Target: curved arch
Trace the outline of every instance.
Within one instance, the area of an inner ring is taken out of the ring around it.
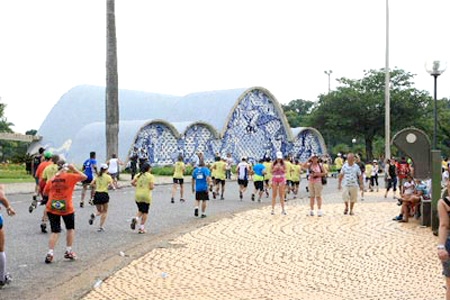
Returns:
[[[135,136],[134,141],[129,150],[129,156],[135,147],[138,149],[142,148],[146,150],[150,164],[172,164],[173,162],[179,154],[180,150],[178,145],[178,141],[181,136],[173,125],[163,120],[156,119],[145,123],[138,131]]]
[[[306,161],[313,153],[317,154],[321,156],[327,154],[326,144],[321,134],[317,129],[310,127],[293,128],[293,132],[299,130],[295,137],[293,142],[291,151],[295,157],[296,157],[301,161]]]
[[[203,152],[205,161],[206,163],[213,162],[216,153],[220,151],[221,142],[219,133],[214,127],[207,123],[203,122],[194,122],[186,129],[181,140],[179,144],[185,152],[183,154],[186,161],[193,161],[195,154],[199,151]]]
[[[222,132],[222,140],[223,142],[221,152],[232,154],[234,160],[239,161],[241,157],[246,157],[251,161],[256,161],[264,157],[274,157],[276,151],[281,151],[285,153],[289,150],[292,137],[292,132],[283,113],[279,104],[270,92],[263,88],[256,87],[248,89],[239,96],[227,118],[226,125]]]

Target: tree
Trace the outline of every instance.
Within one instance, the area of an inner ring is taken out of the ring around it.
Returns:
[[[106,111],[105,119],[106,129],[106,153],[108,158],[118,153],[119,116],[118,93],[118,82],[117,59],[117,43],[116,36],[115,13],[115,0],[107,0],[107,47],[106,70],[106,97],[105,101]]]
[[[318,129],[325,136],[335,136],[335,142],[349,142],[353,138],[364,140],[367,159],[373,159],[373,143],[376,137],[384,137],[384,112],[385,108],[384,97],[384,69],[366,71],[362,79],[357,80],[341,78],[337,81],[342,85],[328,94],[319,96],[318,105],[313,108],[309,119],[310,125]],[[392,134],[408,126],[415,126],[429,133],[429,122],[426,117],[431,117],[431,97],[427,92],[414,89],[412,81],[415,75],[400,69],[395,69],[390,72],[391,84],[391,124]]]
[[[302,127],[306,126],[305,119],[311,111],[312,107],[314,106],[314,102],[300,99],[290,101],[287,105],[282,105],[282,108],[285,114],[289,124],[291,128]]]

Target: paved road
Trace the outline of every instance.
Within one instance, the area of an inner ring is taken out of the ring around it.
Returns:
[[[72,292],[70,299],[76,299],[91,288],[96,279],[105,277],[156,247],[166,247],[168,243],[167,237],[173,238],[196,227],[200,227],[224,217],[230,217],[236,212],[266,205],[270,202],[267,198],[260,204],[249,201],[250,193],[248,192],[243,202],[239,201],[236,182],[228,182],[224,201],[217,200],[211,201],[208,210],[208,218],[200,220],[193,217],[190,183],[186,185],[188,192],[187,203],[170,204],[170,185],[161,184],[156,187],[148,225],[148,235],[139,235],[129,229],[129,221],[136,211],[133,195],[133,189],[129,187],[110,193],[111,198],[110,211],[106,225],[106,232],[98,233],[95,226],[90,226],[87,221],[94,208],[89,206],[76,211],[76,235],[74,249],[80,259],[73,263],[65,261],[62,256],[65,249],[65,233],[62,234],[56,249],[54,263],[47,265],[43,261],[48,248],[48,235],[40,233],[39,223],[44,209],[40,207],[31,214],[27,211],[32,193],[7,194],[18,214],[12,218],[6,217],[5,227],[7,243],[6,248],[8,259],[8,270],[13,276],[13,283],[1,292],[1,299],[29,299],[46,298],[53,291],[73,278],[77,278],[73,286],[66,286]],[[326,192],[335,191],[335,180],[331,180]],[[23,188],[16,189],[12,186],[8,191],[23,192]],[[80,191],[76,190],[74,199],[80,199]],[[126,258],[118,256],[120,250],[127,254]]]

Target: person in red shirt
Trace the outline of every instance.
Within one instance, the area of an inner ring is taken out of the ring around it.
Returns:
[[[396,169],[397,167],[397,176],[399,181],[398,186],[399,184],[400,194],[402,194],[404,193],[404,184],[408,175],[411,173],[411,170],[409,165],[405,157],[402,157],[400,162],[397,162]]]
[[[38,194],[41,194],[41,200],[43,196],[42,192],[45,186],[45,182],[42,181],[42,177],[44,169],[52,163],[51,159],[53,155],[51,151],[46,151],[44,154],[44,159],[38,166],[35,173],[36,182],[38,186]],[[29,212],[32,213],[33,211],[37,206],[37,197],[33,197],[33,201],[29,207]]]
[[[51,234],[49,240],[49,250],[45,258],[45,263],[50,264],[53,260],[54,252],[54,248],[61,232],[61,218],[63,219],[66,229],[66,249],[64,257],[67,259],[74,260],[76,256],[72,249],[75,232],[75,217],[73,201],[73,193],[76,183],[81,181],[86,180],[87,176],[82,172],[76,169],[73,164],[67,165],[62,159],[58,163],[59,170],[54,177],[47,182],[44,190],[44,194],[48,195],[48,200],[46,205],[46,209],[51,228]]]

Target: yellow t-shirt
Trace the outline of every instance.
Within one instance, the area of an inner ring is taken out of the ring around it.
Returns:
[[[51,163],[53,164],[48,165],[44,170],[42,175],[42,179],[46,181],[50,180],[51,178],[55,176],[58,171],[58,167],[57,164]]]
[[[215,163],[215,177],[216,179],[225,180],[226,178],[226,165],[227,165],[225,161],[219,161]]]
[[[442,160],[442,168],[445,170],[449,169],[448,168],[448,161]]]
[[[266,172],[264,176],[264,180],[271,180],[272,178],[272,174],[271,170],[272,166],[272,162],[268,162],[264,161],[263,164],[265,167]]]
[[[291,176],[291,180],[294,182],[299,182],[300,180],[301,166],[296,164],[292,164],[291,168],[292,168]]]
[[[335,166],[337,169],[341,169],[343,165],[343,159],[340,157],[336,157],[338,158],[335,158],[334,162]]]
[[[174,167],[174,171],[173,178],[180,179],[182,179],[184,174],[185,164],[183,162],[179,161],[175,163]]]
[[[373,165],[371,164],[366,164],[365,167],[365,172],[366,176],[371,176],[372,171],[373,167]]]
[[[108,192],[108,186],[113,182],[112,177],[108,174],[105,173],[100,176],[98,176],[95,178],[93,183],[95,183],[95,191],[98,192]]]
[[[211,173],[211,177],[213,178],[217,178],[216,177],[218,166],[217,167],[218,161],[217,161],[213,163],[210,168]]]
[[[293,171],[292,167],[292,163],[288,161],[285,161],[286,169],[286,180],[290,180],[291,182],[292,178],[292,171]]]
[[[146,203],[151,204],[152,198],[152,191],[150,188],[150,184],[155,182],[154,181],[154,176],[147,172],[142,174],[136,179],[135,198],[136,202],[142,202]]]

